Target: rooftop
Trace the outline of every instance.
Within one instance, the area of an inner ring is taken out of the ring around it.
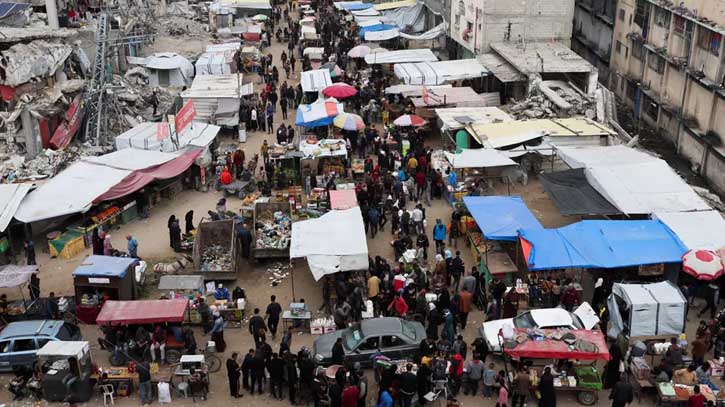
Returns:
[[[490,44],[491,48],[516,69],[525,75],[536,73],[583,73],[595,71],[595,67],[562,43],[554,42],[531,42],[523,44],[516,42],[499,42]]]

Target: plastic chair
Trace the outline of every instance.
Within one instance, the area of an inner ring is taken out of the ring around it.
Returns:
[[[182,382],[177,385],[176,386],[176,390],[180,395],[183,394],[184,398],[188,398],[188,393],[189,387],[188,383],[184,382]]]
[[[109,406],[108,401],[110,397],[110,405],[115,405],[114,398],[114,388],[112,384],[105,384],[100,386],[103,391],[104,402],[104,406]]]

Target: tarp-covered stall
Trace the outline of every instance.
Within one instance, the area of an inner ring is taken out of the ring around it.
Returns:
[[[135,269],[139,262],[136,258],[92,255],[83,260],[73,273],[73,278],[76,302],[76,313],[79,319],[87,323],[95,323],[101,304],[97,294],[114,301],[124,301],[133,302],[137,297],[135,278]]]
[[[519,196],[467,196],[462,199],[471,215],[487,240],[493,240],[516,241],[519,230],[523,228],[532,230],[543,229],[540,223]]]
[[[364,57],[366,64],[393,64],[402,63],[425,62],[431,62],[438,61],[437,56],[429,49],[406,49],[400,50],[382,52],[370,53]]]
[[[626,284],[614,283],[611,294],[606,302],[611,322],[607,335],[611,338],[615,338],[621,333],[629,337],[636,337],[665,335],[676,336],[684,332],[687,315],[687,300],[676,286],[667,280],[659,283],[647,284]]]
[[[358,206],[346,210],[332,211],[318,218],[293,223],[290,250],[290,258],[306,257],[311,271],[316,281],[326,275],[343,271],[360,270],[368,269],[368,252],[366,235],[361,212]]]
[[[397,77],[406,84],[417,84],[436,85],[448,82],[469,79],[480,78],[488,74],[488,70],[480,62],[475,59],[465,59],[461,60],[456,60],[433,62],[405,63],[395,64],[394,71]]]
[[[332,81],[329,69],[318,69],[316,70],[306,71],[302,72],[300,80],[301,85],[304,92],[318,92],[331,85],[332,85]]]
[[[484,168],[508,166],[514,166],[518,164],[499,151],[494,149],[462,149],[461,153],[455,153],[445,152],[446,159],[455,169],[474,168]]]
[[[187,126],[177,138],[173,131],[173,123],[170,130],[168,123],[145,122],[138,125],[116,137],[115,141],[116,149],[121,150],[127,148],[131,148],[139,150],[147,150],[171,152],[180,150],[187,146],[201,147],[204,148],[211,144],[217,136],[221,128],[215,125],[198,122],[194,122],[189,126]]]
[[[573,168],[585,168],[585,173],[588,181],[597,191],[622,212],[626,214],[651,214],[657,212],[679,212],[711,210],[707,204],[665,161],[627,147],[609,147],[559,148],[558,153],[559,157]]]
[[[680,263],[682,256],[687,250],[674,233],[661,222],[654,220],[585,220],[556,229],[524,228],[519,230],[522,250],[530,270],[544,270],[574,268],[619,268],[668,263]]]
[[[296,114],[295,121],[295,125],[309,128],[327,126],[331,124],[337,115],[343,113],[343,104],[333,98],[325,99],[320,98],[311,104],[306,105],[304,104],[299,105]]]
[[[164,52],[155,54],[146,58],[130,57],[128,59],[131,64],[142,66],[149,70],[149,85],[154,86],[176,86],[178,87],[190,85],[194,74],[194,65],[187,59],[182,56],[172,52]]]
[[[703,249],[717,250],[725,247],[725,221],[722,216],[718,211],[710,211],[682,212],[658,212],[652,215],[654,219],[658,219],[666,225],[674,232],[687,248],[692,250]]]
[[[20,204],[31,189],[31,184],[0,184],[0,232],[5,231],[13,218],[14,218]]]
[[[0,268],[0,288],[11,288],[18,287],[28,282],[32,274],[38,274],[38,265],[22,266],[8,264]]]
[[[513,119],[510,115],[499,108],[491,106],[492,107],[466,107],[438,108],[434,110],[441,124],[441,131],[453,131],[462,129],[468,125],[476,123],[477,124],[512,121]]]
[[[221,50],[219,51],[206,52],[199,57],[195,63],[196,75],[216,75],[236,73],[237,67],[234,58],[236,51],[232,50]]]
[[[195,121],[231,127],[239,125],[239,108],[243,94],[243,77],[239,74],[206,74],[196,76],[190,88],[180,94],[185,104],[192,100],[196,113]]]
[[[329,194],[330,206],[332,210],[344,210],[359,206],[358,203],[356,193],[352,188],[347,190],[331,190],[327,193]]]
[[[588,183],[583,169],[572,169],[558,172],[539,174],[539,179],[542,185],[549,195],[556,206],[562,214],[566,216],[581,215],[613,215],[622,213],[608,201]]]
[[[125,301],[106,301],[97,318],[97,323],[101,325],[132,325],[162,323],[175,323],[183,322],[185,318],[188,305],[187,299],[175,299],[173,300],[147,300]]]

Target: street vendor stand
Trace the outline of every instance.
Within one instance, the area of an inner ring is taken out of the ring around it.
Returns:
[[[525,329],[516,329],[514,338],[504,342],[505,362],[509,363],[517,359],[521,364],[526,359],[548,360],[553,361],[564,360],[581,362],[590,360],[590,365],[578,365],[571,371],[562,370],[559,375],[554,374],[554,386],[556,390],[565,391],[572,391],[577,393],[577,399],[581,404],[589,406],[594,405],[598,399],[597,391],[603,389],[602,374],[595,365],[595,361],[607,361],[611,359],[604,336],[600,331],[587,330]],[[544,366],[536,365],[531,367],[532,384],[537,385]],[[565,334],[573,335],[571,340],[556,339]],[[591,351],[585,350],[584,346],[578,344],[585,344],[592,347]]]
[[[689,397],[694,394],[694,386],[681,384],[674,384],[671,382],[665,382],[656,384],[657,396],[656,405],[659,407],[686,407],[690,406]],[[700,391],[707,401],[711,401],[717,406],[723,406],[725,403],[725,395],[722,390],[715,393],[708,385],[699,385]]]
[[[118,257],[93,255],[86,258],[76,269],[73,273],[76,304],[76,314],[78,319],[85,323],[92,324],[96,322],[96,318],[104,302],[108,300],[133,300],[137,298],[135,275],[135,268],[139,263],[138,259],[127,257]]]
[[[9,302],[7,308],[6,315],[1,316],[3,319],[2,324],[24,319],[27,315],[31,309],[37,309],[37,300],[26,300],[22,290],[27,286],[29,280],[32,274],[38,273],[38,265],[25,266],[9,265],[3,266],[0,270],[0,288],[17,288],[21,298],[20,300]]]
[[[91,382],[92,370],[91,352],[88,341],[50,341],[37,351],[38,364],[48,369],[43,375],[40,384],[43,391],[44,399],[49,402],[67,402],[76,403],[89,401],[93,392],[93,387]]]

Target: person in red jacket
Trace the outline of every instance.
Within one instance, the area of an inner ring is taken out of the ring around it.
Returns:
[[[225,167],[221,175],[220,176],[220,181],[222,185],[228,185],[232,183],[232,176],[228,168],[229,167]]]
[[[388,311],[392,311],[394,314],[394,316],[401,317],[405,317],[407,314],[409,308],[407,304],[399,292],[397,292],[388,307]]]
[[[360,392],[358,386],[355,385],[349,382],[347,382],[343,391],[341,398],[342,402],[341,403],[342,407],[357,407]]]

